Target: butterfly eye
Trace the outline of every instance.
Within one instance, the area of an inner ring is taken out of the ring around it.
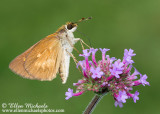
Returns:
[[[68,24],[67,27],[68,30],[71,30],[73,28],[73,24]]]

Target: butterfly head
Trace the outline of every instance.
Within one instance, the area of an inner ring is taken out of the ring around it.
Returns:
[[[65,26],[66,30],[70,32],[74,32],[77,28],[78,24],[71,22],[67,22]]]

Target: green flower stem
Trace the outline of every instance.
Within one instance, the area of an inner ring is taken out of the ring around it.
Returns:
[[[88,105],[83,114],[91,114],[91,113],[99,102],[103,97],[104,95],[103,94],[101,95],[96,94]]]

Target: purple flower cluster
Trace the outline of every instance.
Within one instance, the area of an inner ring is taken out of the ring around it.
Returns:
[[[141,84],[144,86],[149,84],[150,83],[146,81],[147,77],[147,74],[143,75],[138,72],[132,65],[134,62],[131,57],[136,55],[133,51],[132,49],[127,50],[126,48],[124,51],[124,55],[123,60],[119,59],[117,59],[114,57],[108,57],[110,56],[105,53],[111,49],[103,49],[99,48],[102,53],[102,60],[96,61],[95,55],[98,50],[99,49],[95,49],[91,48],[92,49],[87,49],[83,50],[83,54],[79,55],[84,57],[84,60],[78,62],[77,67],[81,66],[82,72],[84,77],[78,81],[79,82],[72,84],[77,87],[76,92],[77,93],[73,93],[73,90],[69,88],[65,95],[66,95],[66,100],[67,100],[73,96],[78,96],[82,94],[87,91],[93,91],[98,94],[103,94],[109,92],[110,92],[113,97],[115,101],[115,106],[123,107],[123,103],[126,103],[126,99],[132,98],[136,104],[136,100],[139,100],[139,92],[137,91],[133,94],[129,91],[133,90],[133,86],[137,86]],[[93,61],[89,61],[90,54]],[[132,68],[135,70],[132,74],[131,72]],[[138,80],[138,76],[140,77]]]

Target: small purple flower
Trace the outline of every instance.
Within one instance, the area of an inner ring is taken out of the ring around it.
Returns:
[[[92,54],[92,59],[93,63],[97,66],[97,63],[95,57],[95,53],[99,50],[97,49],[91,48],[90,51]]]
[[[133,72],[135,73],[131,74],[135,76],[140,74],[136,68],[133,69],[136,70]]]
[[[125,91],[119,91],[119,94],[117,98],[118,102],[121,102],[126,103],[126,99],[128,99],[128,97]]]
[[[94,54],[98,51],[97,47],[96,49],[92,48],[91,47],[90,51],[93,55]]]
[[[65,99],[67,100],[73,96],[73,89],[68,88],[68,92],[65,93],[66,97]]]
[[[78,96],[84,93],[86,91],[82,91],[75,93],[73,93],[73,89],[68,88],[68,92],[65,93],[66,97],[65,99],[67,100],[71,98],[73,96]]]
[[[102,60],[103,62],[105,60],[105,56],[106,52],[110,50],[110,49],[105,48],[101,49],[103,48],[99,48],[102,53]]]
[[[125,55],[130,56],[134,56],[137,55],[132,52],[135,50],[129,49],[129,52],[126,48],[124,51],[124,55],[127,56]]]
[[[116,60],[118,60],[114,57],[111,57],[111,59],[109,55],[106,55],[107,63],[107,65],[108,63],[110,68],[113,61],[114,62]]]
[[[135,56],[137,54],[134,54],[132,49],[129,49],[129,52],[126,48],[124,51],[124,57],[123,57],[126,63],[127,62],[129,64],[135,63],[134,62],[132,59],[132,56]]]
[[[150,85],[149,82],[146,81],[147,77],[148,78],[146,74],[144,75],[140,74],[140,81],[139,79],[140,82],[143,86],[148,85]]]
[[[88,71],[90,68],[88,60],[88,56],[89,58],[91,51],[90,53],[89,49],[85,49],[84,51],[83,49],[83,54],[78,55],[81,56],[85,57],[86,67]]]
[[[120,78],[119,74],[122,74],[122,71],[119,71],[115,69],[110,69],[111,75],[113,75],[117,78]]]
[[[84,51],[83,49],[83,54],[81,54],[78,56],[89,57],[91,52],[90,53],[89,49],[85,49]]]
[[[77,69],[80,65],[83,69],[84,65],[85,67],[84,63],[84,59],[83,61],[79,61],[77,64]]]
[[[91,67],[90,71],[93,73],[92,76],[93,79],[98,78],[102,78],[100,77],[104,74],[100,69],[100,67],[95,68]]]
[[[135,62],[131,59],[131,56],[127,56],[125,59],[127,63],[131,64]]]
[[[106,48],[101,49],[103,48],[99,48],[102,53],[104,54],[108,51],[111,50]],[[103,56],[103,55],[102,54],[102,56]]]
[[[139,96],[138,98],[139,92],[137,90],[133,96],[133,99],[136,104],[136,100],[139,100]]]
[[[115,105],[117,108],[118,104],[121,109],[123,106],[122,102],[115,101]]]
[[[119,59],[116,61],[115,62],[113,65],[113,67],[117,69],[118,70],[122,71],[124,68],[123,69],[124,64],[121,62],[120,61],[122,60]]]
[[[111,63],[116,60],[118,60],[114,57],[111,57],[110,59],[110,63]]]
[[[119,74],[120,74],[124,73],[122,72],[124,68],[123,67],[124,65],[121,61],[120,63],[120,59],[114,62],[116,63],[113,64],[113,68],[111,69],[110,70],[112,76],[113,74],[116,78],[120,78]]]

